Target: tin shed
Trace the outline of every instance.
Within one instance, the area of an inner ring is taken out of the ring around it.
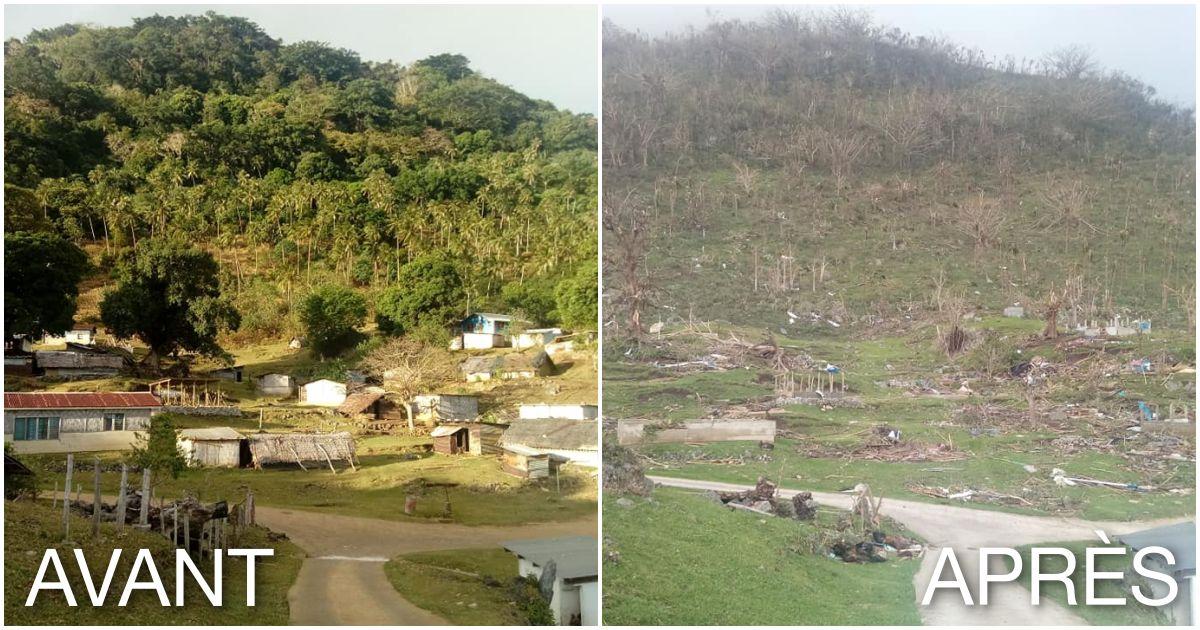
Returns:
[[[212,428],[185,429],[178,432],[177,441],[189,467],[217,467],[236,468],[249,461],[249,452],[242,435],[234,429],[227,427],[210,427]]]

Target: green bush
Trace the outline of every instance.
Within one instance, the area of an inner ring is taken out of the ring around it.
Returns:
[[[299,318],[313,350],[322,357],[334,356],[355,345],[361,336],[357,329],[366,320],[367,308],[364,298],[349,288],[335,285],[326,285],[317,288],[303,299],[299,306]]]

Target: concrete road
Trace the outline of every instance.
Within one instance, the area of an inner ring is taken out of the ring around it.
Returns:
[[[576,521],[501,527],[418,523],[322,514],[307,511],[257,506],[257,522],[273,530],[283,532],[308,554],[289,593],[291,623],[299,625],[446,625],[447,621],[404,600],[388,580],[383,569],[384,562],[398,554],[445,549],[494,547],[507,540],[577,535],[597,535],[597,521],[595,516]]]
[[[914,580],[915,592],[923,622],[927,625],[1086,625],[1085,621],[1066,607],[1043,597],[1039,606],[1032,606],[1030,591],[1017,582],[990,585],[988,606],[965,606],[958,592],[940,589],[928,607],[919,605],[934,571],[942,547],[952,547],[974,598],[978,593],[978,549],[982,547],[1014,547],[1028,544],[1097,539],[1096,530],[1103,530],[1109,537],[1166,524],[1193,520],[1189,517],[1138,522],[1092,522],[1079,519],[1033,516],[947,505],[884,498],[880,511],[886,516],[901,523],[928,543],[929,547]],[[647,477],[656,483],[666,486],[699,490],[737,491],[752,489],[753,486],[652,476]],[[814,499],[822,504],[842,509],[849,509],[853,498],[847,494],[813,492]],[[798,491],[781,489],[779,495],[790,498]],[[1000,564],[992,564],[993,572],[1001,573]],[[942,579],[951,579],[948,567]]]

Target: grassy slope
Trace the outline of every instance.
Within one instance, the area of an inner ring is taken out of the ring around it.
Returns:
[[[1126,597],[1126,606],[1094,606],[1084,605],[1086,574],[1084,567],[1085,548],[1100,546],[1095,540],[1064,543],[1057,543],[1052,546],[1066,548],[1077,558],[1076,570],[1070,577],[1074,585],[1077,606],[1070,606],[1071,610],[1093,625],[1135,626],[1168,625],[1167,616],[1155,608],[1142,605],[1123,586],[1121,582],[1104,580],[1096,582],[1096,597]],[[1133,573],[1131,552],[1125,556],[1100,556],[1097,561],[1096,571],[1121,572],[1127,576],[1138,577]],[[1041,595],[1067,606],[1067,589],[1059,582],[1046,582],[1041,585]],[[1031,556],[1030,545],[1016,548],[1022,557],[1023,566],[1022,579],[1027,588],[1031,584],[1030,561]],[[1047,573],[1061,572],[1066,565],[1064,560],[1056,556],[1043,560],[1042,572]],[[1010,569],[1012,563],[1005,559]]]
[[[1085,274],[1088,297],[1096,297],[1099,318],[1111,315],[1106,300],[1117,310],[1153,317],[1156,325],[1183,327],[1187,323],[1180,296],[1164,296],[1163,282],[1177,289],[1194,285],[1194,160],[1187,156],[1165,156],[1149,160],[1126,160],[1119,174],[1098,160],[1071,166],[1030,166],[1009,182],[969,165],[947,165],[944,172],[933,168],[915,172],[865,171],[840,194],[826,177],[816,172],[799,177],[763,168],[749,195],[737,187],[733,171],[726,166],[701,167],[684,173],[693,189],[709,192],[700,208],[670,208],[666,192],[658,194],[647,266],[657,293],[653,308],[641,315],[644,323],[676,316],[726,320],[795,333],[803,328],[789,324],[785,311],[829,313],[843,309],[850,320],[881,310],[890,317],[908,305],[927,302],[940,273],[948,290],[963,290],[971,304],[994,312],[1015,300],[1039,300],[1069,273]],[[1000,201],[1006,215],[998,246],[979,250],[957,229],[957,209],[979,190]],[[1045,199],[1063,182],[1078,181],[1090,195],[1079,217],[1097,229],[1062,224],[1050,230],[1037,227],[1053,215]],[[764,287],[780,256],[794,256],[797,268],[792,291],[754,291],[754,252],[758,253],[759,282]],[[637,183],[647,194],[654,189],[655,172],[613,171],[618,186]],[[813,289],[811,266],[826,261],[825,276]],[[721,190],[736,191],[738,203],[716,193]],[[667,171],[662,181],[673,181]]]
[[[920,623],[912,582],[918,561],[895,561],[879,564],[851,565],[794,549],[815,531],[813,526],[783,519],[763,519],[759,515],[730,511],[700,497],[681,491],[658,489],[651,504],[637,498],[632,509],[616,506],[616,497],[605,497],[605,555],[618,551],[620,560],[604,564],[604,615],[605,623],[623,625],[914,625]]]
[[[385,571],[390,581],[405,598],[416,605],[436,613],[456,625],[526,625],[527,621],[508,597],[505,588],[517,574],[517,561],[512,554],[502,549],[465,549],[409,554],[396,557],[385,564]],[[490,586],[485,583],[485,577],[499,582],[502,586]],[[472,573],[476,576],[464,575],[455,571]]]
[[[211,606],[198,586],[190,581],[185,593],[185,607],[164,609],[151,591],[134,591],[127,608],[116,606],[137,549],[151,549],[170,598],[174,603],[174,553],[168,540],[158,535],[129,530],[119,534],[114,524],[102,524],[100,539],[90,538],[90,520],[74,516],[71,527],[76,544],[83,549],[93,574],[98,576],[106,565],[114,548],[125,549],[105,605],[99,608],[91,606],[70,547],[62,544],[61,513],[44,502],[4,502],[5,535],[5,624],[22,625],[286,625],[289,617],[287,594],[299,570],[303,555],[296,546],[286,541],[270,542],[262,528],[250,529],[239,545],[246,548],[275,548],[275,557],[258,559],[256,566],[256,607],[245,606],[245,562],[241,559],[226,559],[224,575],[224,605],[218,609]],[[26,608],[24,603],[46,548],[57,548],[80,606],[69,608],[60,594],[40,594],[34,607]],[[205,561],[199,566],[211,580],[211,566]]]

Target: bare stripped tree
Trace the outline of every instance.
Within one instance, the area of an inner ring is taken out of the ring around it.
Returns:
[[[624,191],[605,192],[603,200],[602,221],[604,232],[604,265],[606,280],[606,302],[615,307],[611,312],[617,312],[623,321],[618,324],[617,333],[626,335],[640,344],[644,331],[640,316],[648,303],[651,285],[645,269],[645,260],[650,240],[649,230],[650,224],[646,202],[634,188]]]
[[[1001,232],[1006,224],[1005,212],[997,200],[986,197],[981,193],[958,205],[958,209],[956,230],[970,238],[978,252],[997,243]]]
[[[361,367],[369,373],[381,376],[388,391],[396,393],[405,404],[410,432],[414,428],[414,421],[411,409],[408,404],[414,396],[454,379],[454,359],[446,349],[427,345],[410,338],[391,338],[383,345],[370,352],[361,363]]]

